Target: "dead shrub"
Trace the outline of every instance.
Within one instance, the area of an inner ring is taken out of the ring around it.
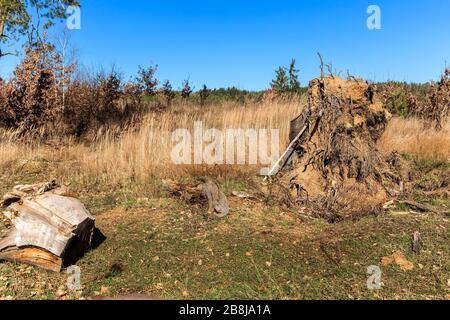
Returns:
[[[411,109],[411,114],[427,121],[433,125],[438,129],[441,129],[450,116],[450,69],[446,69],[443,74],[439,82],[433,85],[429,94],[427,103],[418,105]]]
[[[73,80],[66,93],[66,105],[60,121],[63,133],[80,137],[86,134],[95,132],[104,127],[113,126],[126,127],[140,116],[143,110],[136,85],[132,83],[123,84],[119,74],[112,69],[109,73],[101,72],[94,76],[80,74]]]
[[[45,131],[45,136],[69,135],[79,137],[96,131],[103,127],[112,126],[126,127],[131,123],[140,119],[147,104],[142,102],[142,90],[149,91],[156,82],[152,69],[145,71],[141,71],[142,83],[134,82],[124,84],[120,76],[114,69],[109,72],[100,72],[94,75],[78,73],[74,78],[75,66],[65,66],[62,59],[49,44],[42,44],[40,47],[26,50],[25,59],[16,68],[10,81],[0,81],[0,125],[7,128],[20,130],[24,133],[31,130]]]
[[[61,110],[60,96],[60,91],[57,85],[54,65],[59,62],[59,57],[53,54],[50,45],[45,44],[35,49],[27,48],[25,57],[21,64],[16,67],[11,80],[1,86],[0,103],[0,122],[5,126],[12,128],[19,128],[24,131],[37,128],[44,124],[55,120]]]

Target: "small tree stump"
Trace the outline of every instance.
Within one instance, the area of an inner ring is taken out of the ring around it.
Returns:
[[[90,246],[95,226],[95,220],[79,200],[63,195],[60,189],[52,190],[54,183],[37,185],[16,186],[11,193],[6,195],[0,205],[6,208],[4,214],[11,222],[11,227],[0,240],[0,260],[16,261],[37,266],[47,270],[58,272],[74,263]]]

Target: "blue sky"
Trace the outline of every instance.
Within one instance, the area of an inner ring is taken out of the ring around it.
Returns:
[[[332,62],[334,68],[346,74],[347,68],[351,73],[376,81],[391,79],[405,81],[421,82],[437,79],[445,66],[450,64],[450,0],[407,1],[385,0],[287,0],[283,1],[267,0],[193,0],[189,1],[161,0],[82,0],[82,29],[73,31],[72,42],[79,52],[79,60],[90,69],[108,68],[114,65],[127,77],[136,72],[138,65],[159,64],[159,79],[171,81],[178,88],[183,79],[189,77],[198,89],[204,82],[210,87],[236,86],[243,89],[257,90],[267,88],[277,66],[288,64],[291,58],[296,58],[300,71],[300,80],[304,85],[319,74],[319,61],[316,53],[320,52],[327,62]],[[382,30],[370,30],[366,27],[367,7],[372,3],[381,7]],[[9,75],[18,58],[7,58],[0,61],[0,75]]]

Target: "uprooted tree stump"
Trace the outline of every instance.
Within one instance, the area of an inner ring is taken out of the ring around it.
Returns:
[[[4,196],[0,206],[6,208],[4,214],[11,223],[11,227],[0,240],[0,260],[14,261],[34,265],[50,271],[60,272],[64,268],[75,263],[79,258],[90,246],[95,227],[95,220],[79,200],[66,196],[64,190],[55,188],[55,182],[35,185],[21,185],[14,187],[13,191]]]
[[[309,97],[308,104],[299,117],[291,122],[291,139],[300,135],[294,156],[289,166],[291,170],[285,173],[282,179],[283,184],[290,187],[292,197],[300,197],[304,194],[308,194],[307,201],[303,195],[301,201],[306,201],[317,215],[333,222],[379,210],[389,197],[388,184],[399,184],[402,180],[391,169],[376,148],[376,143],[385,130],[390,114],[383,106],[377,97],[375,88],[366,81],[353,78],[348,80],[333,76],[311,80],[308,93]]]

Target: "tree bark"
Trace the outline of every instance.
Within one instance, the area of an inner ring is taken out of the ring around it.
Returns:
[[[5,22],[6,19],[2,11],[0,9],[0,58],[4,57],[3,56],[2,50],[2,46],[1,46],[4,35],[3,32],[4,32]]]
[[[6,35],[4,34],[6,23],[7,16],[7,12],[5,11],[4,13],[1,9],[0,12],[0,58],[10,54],[11,53],[4,54],[2,48],[2,42],[3,38],[6,38]]]

